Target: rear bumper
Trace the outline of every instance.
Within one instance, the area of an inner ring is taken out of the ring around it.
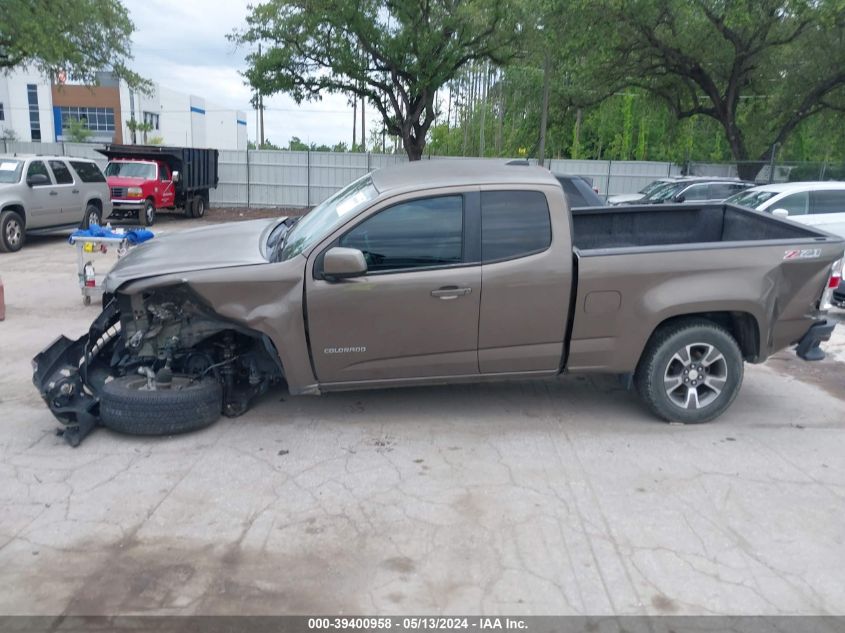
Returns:
[[[821,343],[829,340],[836,324],[827,320],[823,320],[813,324],[800,340],[797,346],[796,351],[797,355],[804,360],[809,361],[816,361],[824,359],[825,353],[820,347]]]

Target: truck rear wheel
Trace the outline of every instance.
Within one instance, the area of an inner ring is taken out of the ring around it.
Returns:
[[[194,197],[191,203],[191,213],[192,217],[196,218],[200,218],[205,215],[206,207],[205,201],[203,196],[199,195],[199,196]]]
[[[139,213],[139,221],[145,226],[151,226],[154,224],[156,216],[156,210],[153,201],[148,199],[145,202]]]
[[[721,415],[733,402],[741,386],[743,377],[743,357],[737,342],[729,332],[712,322],[702,319],[689,319],[663,326],[653,335],[644,352],[635,374],[635,383],[638,393],[651,411],[663,420],[686,423],[700,423],[709,421]]]
[[[102,221],[101,212],[99,208],[94,203],[88,203],[83,220],[80,226],[83,229],[88,229],[92,225],[100,225]]]
[[[145,376],[129,375],[106,382],[102,389],[100,403],[100,414],[103,425],[115,431],[128,434],[152,436],[177,434],[207,427],[220,417],[222,404],[222,389],[217,381],[209,378],[193,381],[187,376],[173,376],[171,388],[148,390]]]

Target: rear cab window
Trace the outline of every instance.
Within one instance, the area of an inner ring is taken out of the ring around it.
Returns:
[[[99,167],[96,163],[83,161],[70,161],[71,165],[78,175],[81,181],[87,183],[100,182],[105,183],[106,179]]]
[[[523,257],[545,251],[551,244],[551,222],[548,204],[545,194],[538,191],[483,191],[481,197],[482,263],[490,263]]]

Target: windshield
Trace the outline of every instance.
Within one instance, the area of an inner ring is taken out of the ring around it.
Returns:
[[[106,169],[106,176],[118,176],[134,178],[152,179],[156,179],[156,166],[150,163],[117,161],[109,163]]]
[[[373,184],[371,178],[367,175],[355,181],[316,207],[297,223],[287,234],[284,239],[284,244],[276,261],[284,261],[294,257],[339,226],[345,217],[349,214],[359,210],[367,203],[375,199],[378,193]]]
[[[22,170],[23,161],[0,158],[0,183],[10,184],[19,182]]]
[[[726,199],[725,203],[734,204],[756,209],[765,202],[775,196],[778,192],[769,191],[751,190],[747,190],[733,195]]]
[[[639,191],[644,196],[648,196],[657,189],[669,183],[665,180],[655,180],[649,184]]]
[[[651,201],[662,201],[670,198],[688,185],[689,183],[682,182],[680,183],[669,183],[657,188],[650,194],[645,197],[644,200]]]

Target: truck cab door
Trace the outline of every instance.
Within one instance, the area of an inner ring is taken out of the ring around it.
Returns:
[[[160,207],[171,207],[175,206],[175,192],[176,184],[172,180],[172,175],[168,166],[164,163],[158,163],[158,183],[156,187],[158,199],[156,201],[156,205]]]
[[[41,184],[34,184],[28,187],[27,203],[27,228],[39,228],[57,226],[62,224],[61,213],[61,204],[59,198],[59,193],[56,187],[51,174],[43,160],[38,159],[30,161],[24,179],[26,183],[31,177],[40,175],[46,177],[48,182]]]
[[[490,190],[481,192],[481,231],[482,287],[479,328],[479,365],[481,374],[529,372],[555,372],[561,368],[570,309],[573,269],[573,255],[570,232],[569,214],[561,191],[513,190]]]
[[[477,341],[482,272],[471,241],[477,238],[477,193],[453,194],[409,199],[372,212],[313,253],[306,274],[306,295],[308,330],[315,372],[321,385],[331,383],[384,382],[408,379],[478,374]],[[322,273],[322,255],[335,245],[362,251],[369,269],[363,276],[347,279],[330,279]]]

